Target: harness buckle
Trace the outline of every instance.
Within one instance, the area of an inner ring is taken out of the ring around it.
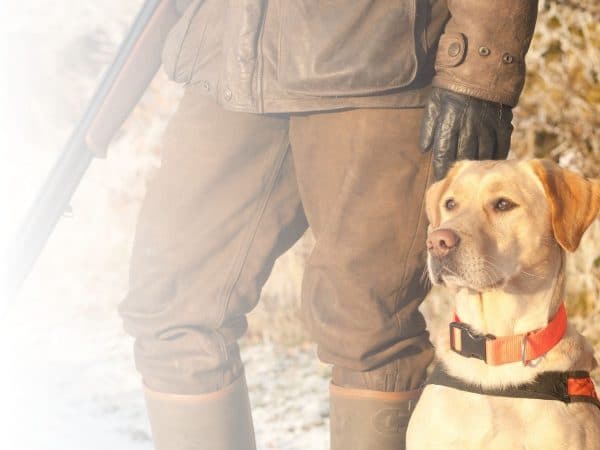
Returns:
[[[486,361],[487,356],[486,347],[487,340],[492,340],[497,338],[492,335],[482,335],[475,332],[467,324],[459,322],[451,322],[449,326],[450,328],[450,344],[452,350],[462,356],[470,358],[473,357]],[[460,346],[455,340],[455,330],[460,331]]]

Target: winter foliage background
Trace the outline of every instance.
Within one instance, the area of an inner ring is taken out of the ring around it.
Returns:
[[[129,254],[137,215],[148,175],[160,164],[160,135],[181,94],[181,88],[167,81],[161,72],[112,145],[108,159],[95,160],[72,201],[72,214],[61,221],[11,311],[0,319],[0,391],[1,449],[152,449],[139,380],[133,364],[131,339],[123,333],[116,307],[126,291]],[[26,0],[19,2],[0,2],[0,128],[2,138],[0,174],[0,246],[15,228],[115,52],[142,0],[104,0],[100,2],[65,0]],[[514,155],[518,157],[547,156],[588,175],[600,176],[600,40],[600,10],[595,0],[541,2],[540,17],[528,61],[529,73],[526,89],[515,115]],[[302,267],[313,243],[309,234],[278,262],[257,310],[251,314],[249,335],[243,345],[259,449],[328,449],[328,415],[327,396],[329,368],[319,363],[297,317]],[[598,354],[600,346],[600,229],[598,220],[586,236],[581,249],[569,261],[569,310],[579,328],[593,341]],[[435,337],[435,330],[445,330],[449,302],[436,292],[423,305]]]

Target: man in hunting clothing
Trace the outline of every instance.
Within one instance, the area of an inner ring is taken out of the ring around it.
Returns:
[[[504,159],[510,144],[512,112],[524,84],[526,53],[532,36],[537,10],[537,0],[420,0],[182,0],[179,5],[182,16],[171,32],[164,49],[163,64],[172,79],[187,86],[182,100],[164,135],[161,167],[150,181],[138,224],[131,266],[130,292],[120,307],[127,331],[135,337],[135,358],[143,379],[154,441],[158,450],[249,450],[255,448],[250,407],[238,342],[247,328],[246,315],[255,307],[275,260],[300,238],[309,225],[317,241],[304,271],[301,313],[322,361],[333,365],[330,394],[332,450],[403,450],[405,429],[434,353],[419,306],[428,292],[421,279],[425,261],[426,220],[423,205],[425,189],[434,179],[442,177],[455,159]]]

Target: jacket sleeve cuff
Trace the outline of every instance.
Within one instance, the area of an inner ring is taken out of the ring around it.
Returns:
[[[438,73],[433,80],[432,86],[447,89],[462,94],[493,102],[512,107],[516,106],[522,89],[511,91],[504,91],[487,89],[481,86],[474,85],[462,80],[443,74]]]
[[[525,56],[532,38],[537,14],[537,0],[504,0],[496,2],[483,2],[479,0],[449,0],[448,5],[452,16],[439,42],[435,66],[436,73],[432,85],[463,94],[511,106],[516,105],[524,84],[525,76]]]

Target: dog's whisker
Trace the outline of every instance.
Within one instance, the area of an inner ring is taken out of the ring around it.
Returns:
[[[490,261],[485,259],[486,258],[482,258],[482,262],[484,263],[483,272],[488,276],[488,280],[490,284],[494,284],[494,281],[502,277],[500,276],[502,272],[500,268],[496,265]],[[487,270],[490,269],[492,270]]]
[[[491,286],[493,285],[497,285],[501,279],[496,273],[490,273],[488,272],[489,285]]]
[[[532,278],[539,279],[543,279],[543,277],[539,275],[532,273],[527,272],[523,270],[522,269],[519,273],[523,274],[524,275],[528,276]]]
[[[452,275],[456,276],[456,277],[460,278],[460,277],[455,271],[451,270],[448,266],[444,265],[442,268],[442,269],[447,271]]]
[[[494,269],[498,269],[498,272],[501,272],[501,269],[495,263],[488,259],[484,258],[482,258],[483,263],[488,265],[492,268]],[[526,270],[520,270],[519,273],[534,279],[540,279],[544,278],[539,275],[525,271]],[[494,270],[494,276],[498,277],[499,274]]]
[[[490,286],[494,284],[495,276],[494,278],[493,274],[488,271],[485,268],[481,271],[482,273],[486,279],[488,285]]]
[[[496,264],[490,260],[485,258],[486,257],[483,257],[481,258],[484,264],[488,264],[489,265],[493,268],[499,270],[497,271],[501,272],[501,268]]]
[[[425,289],[430,290],[433,286],[433,285],[429,279],[430,278],[426,278],[424,281],[424,285]]]
[[[487,273],[492,275],[497,278],[499,277],[500,270],[496,271],[496,268],[491,266],[490,267],[486,267],[485,263],[482,270]]]
[[[428,275],[428,270],[427,266],[425,266],[422,271],[420,278],[420,282],[424,282],[425,281],[429,278]]]

